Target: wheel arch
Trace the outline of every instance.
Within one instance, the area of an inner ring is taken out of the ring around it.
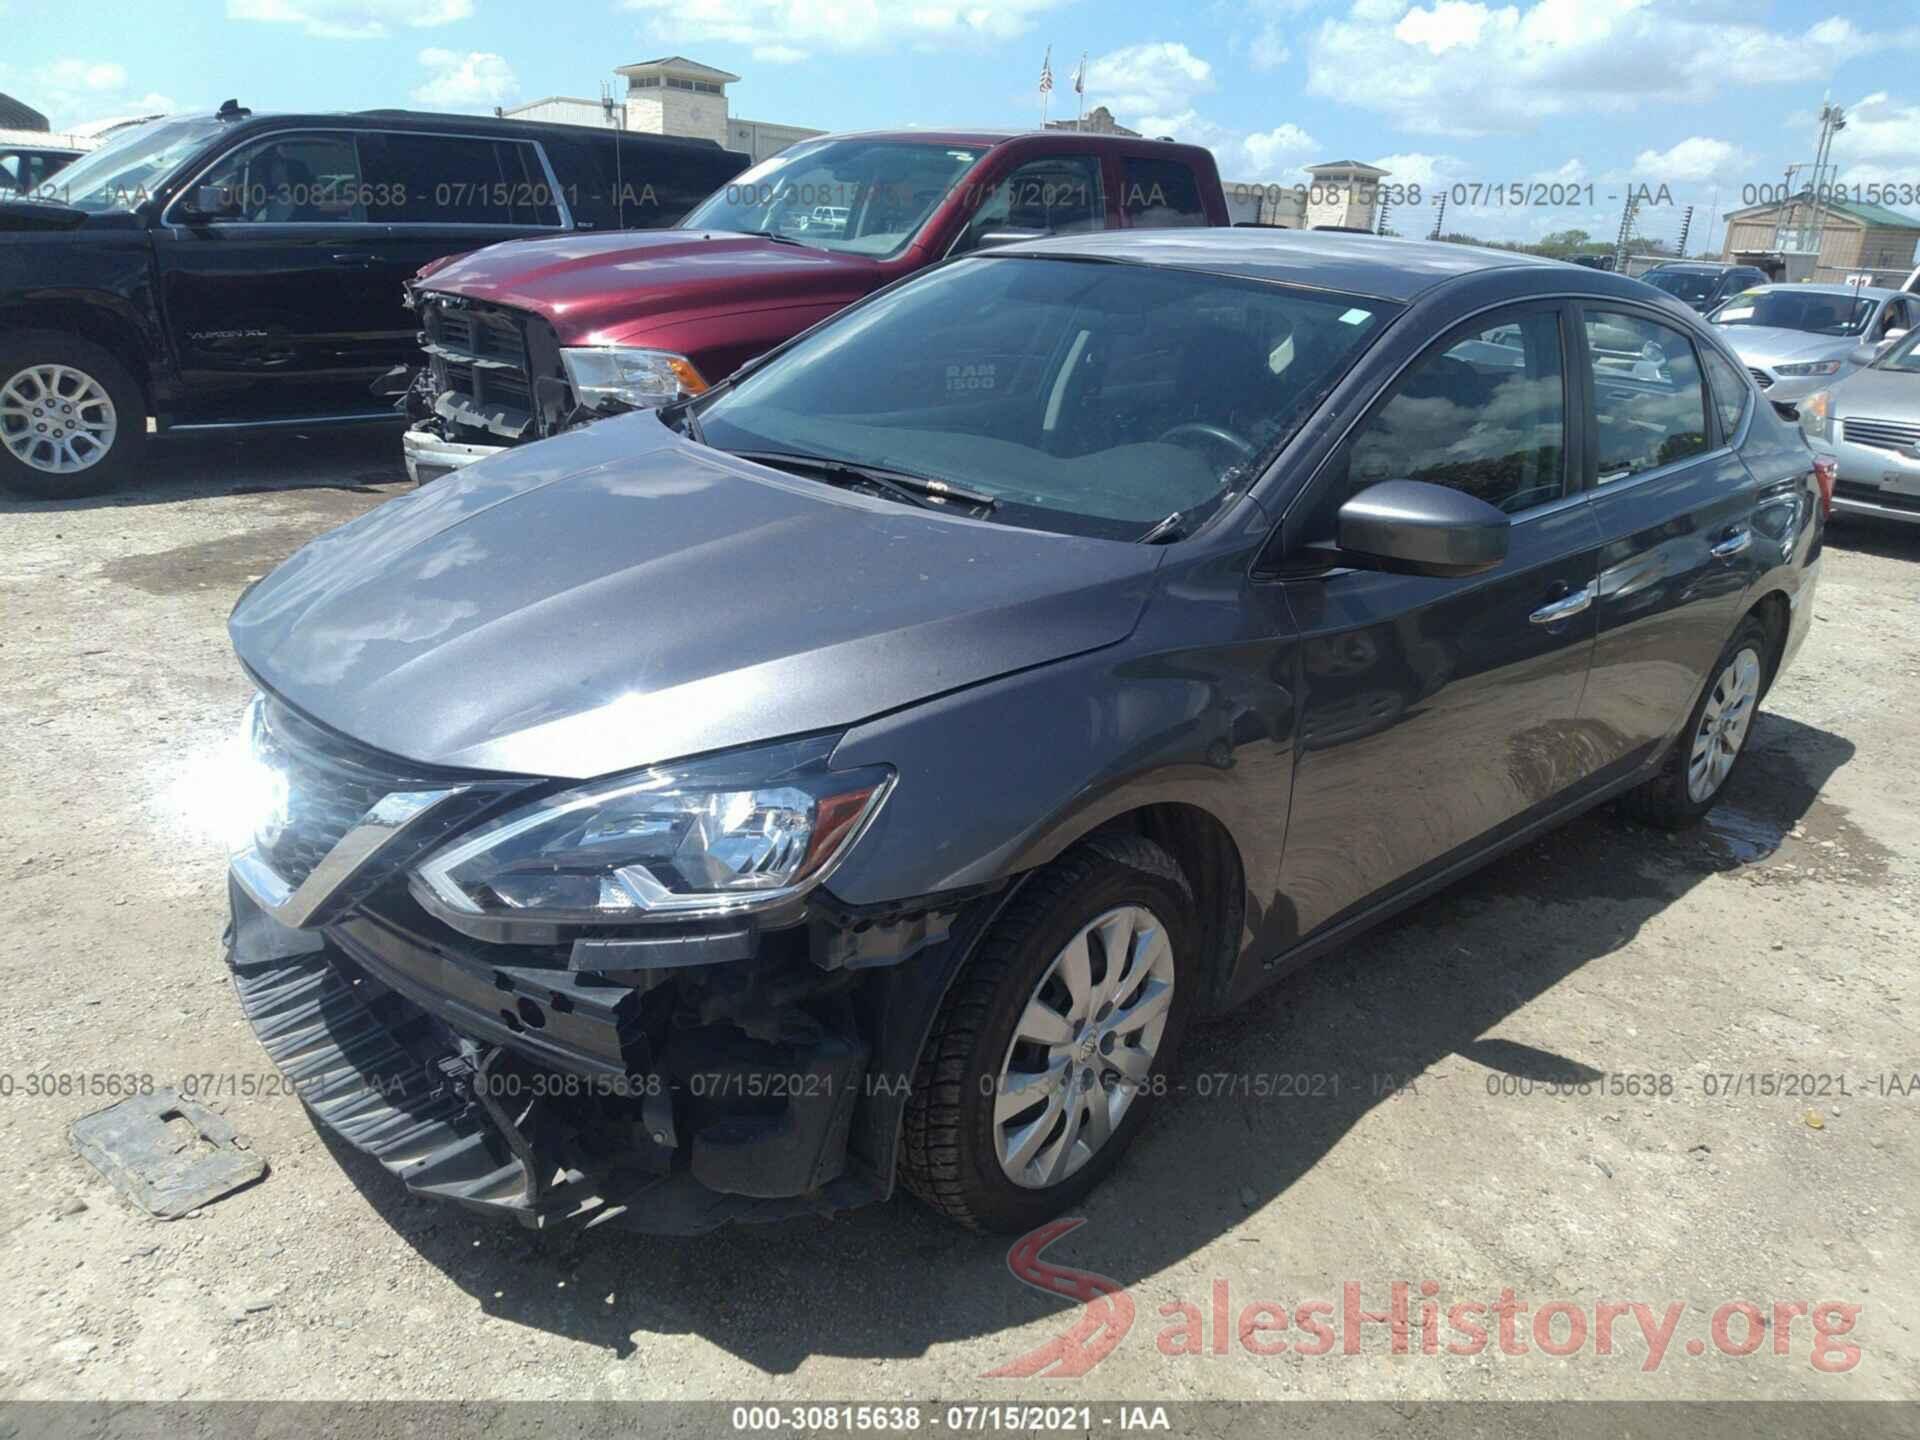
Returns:
[[[77,299],[37,299],[6,307],[0,314],[0,331],[4,331],[4,343],[13,344],[40,333],[80,339],[107,351],[127,369],[141,387],[150,414],[153,410],[152,375],[149,350],[139,322],[119,309],[93,300]]]
[[[1791,600],[1783,589],[1772,589],[1755,601],[1741,617],[1741,623],[1750,618],[1758,618],[1766,630],[1768,642],[1766,675],[1761,694],[1766,693],[1779,669],[1789,636],[1791,621]]]

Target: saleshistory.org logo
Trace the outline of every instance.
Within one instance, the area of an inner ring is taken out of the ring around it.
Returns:
[[[1681,1338],[1688,1302],[1552,1300],[1534,1307],[1503,1286],[1497,1299],[1442,1302],[1438,1282],[1390,1281],[1385,1310],[1363,1309],[1364,1284],[1347,1280],[1338,1302],[1321,1298],[1287,1305],[1275,1300],[1236,1301],[1229,1280],[1216,1278],[1205,1305],[1176,1298],[1158,1306],[1157,1313],[1170,1322],[1153,1339],[1160,1355],[1206,1360],[1241,1354],[1262,1358],[1286,1354],[1351,1356],[1386,1348],[1391,1354],[1470,1357],[1490,1351],[1517,1358],[1537,1351],[1550,1357],[1639,1355],[1641,1371],[1659,1370],[1676,1345],[1687,1357],[1765,1355],[1789,1360],[1799,1351],[1820,1374],[1848,1373],[1860,1363],[1862,1350],[1849,1340],[1863,1307],[1848,1302],[1774,1298],[1766,1306],[1747,1300],[1727,1301],[1710,1310],[1706,1337]],[[1085,1376],[1118,1348],[1133,1328],[1137,1305],[1125,1285],[1105,1275],[1044,1259],[1042,1251],[1086,1222],[1078,1216],[1048,1222],[1017,1240],[1008,1252],[1007,1265],[1016,1279],[1048,1295],[1078,1301],[1077,1317],[1059,1336],[984,1374],[991,1378],[1071,1378]]]

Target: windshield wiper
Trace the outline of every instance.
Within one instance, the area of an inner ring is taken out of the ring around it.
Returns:
[[[703,431],[697,416],[692,407],[698,396],[693,396],[660,408],[659,414],[666,423],[696,443],[705,444]]]
[[[1185,537],[1187,530],[1186,511],[1174,511],[1153,524],[1136,542],[1142,544],[1163,544],[1175,542]]]
[[[830,458],[787,452],[737,451],[738,457],[779,468],[806,471],[832,483],[867,485],[879,491],[887,497],[923,508],[940,509],[953,502],[990,513],[1000,502],[993,496],[918,474]]]
[[[791,235],[766,229],[755,229],[732,232],[740,234],[769,239],[776,242],[795,246],[801,248],[818,248],[807,245]]]

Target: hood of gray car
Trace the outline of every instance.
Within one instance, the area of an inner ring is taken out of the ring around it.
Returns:
[[[1839,418],[1866,417],[1920,423],[1920,372],[1868,368],[1857,371],[1833,390],[1834,415]]]
[[[1770,367],[1780,364],[1846,358],[1852,349],[1861,343],[1861,337],[1822,336],[1788,328],[1734,325],[1716,327],[1717,331],[1743,361],[1751,365]]]
[[[958,688],[1122,640],[1137,622],[1162,548],[1049,534],[900,506],[785,475],[685,441],[649,414],[607,421],[488,459],[395,500],[310,543],[244,595],[229,624],[240,659],[268,687],[308,715],[368,745],[424,764],[582,778],[782,736],[835,729]]]

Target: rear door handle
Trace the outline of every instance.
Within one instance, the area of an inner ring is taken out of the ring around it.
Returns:
[[[1594,585],[1589,585],[1535,609],[1529,616],[1531,623],[1538,625],[1550,625],[1558,623],[1584,612],[1592,605],[1594,598]]]
[[[1728,558],[1740,554],[1750,546],[1752,538],[1750,530],[1745,527],[1740,527],[1728,533],[1722,540],[1710,547],[1710,554],[1716,558]]]

